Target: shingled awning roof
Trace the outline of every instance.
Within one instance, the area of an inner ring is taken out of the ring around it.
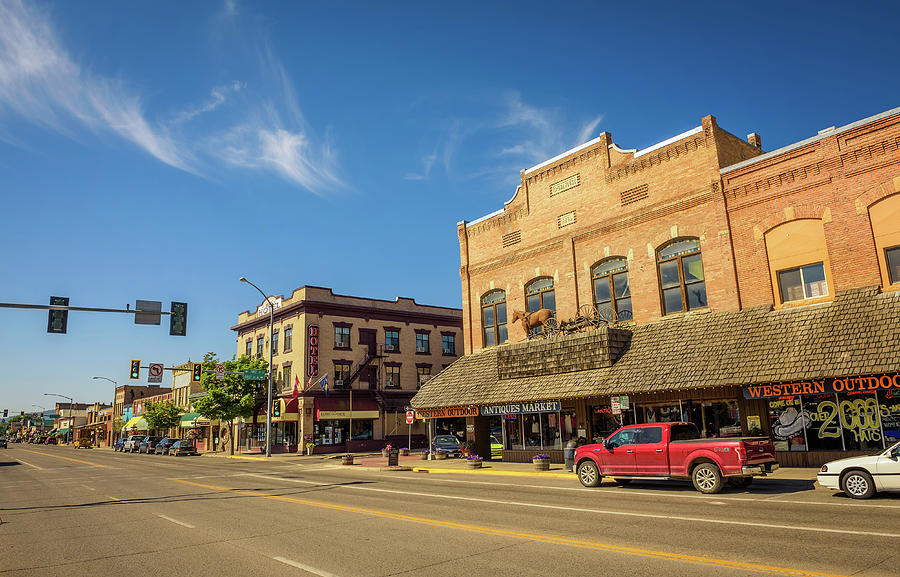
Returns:
[[[760,384],[900,371],[900,292],[881,293],[877,286],[837,293],[833,302],[775,311],[770,307],[758,307],[738,312],[693,314],[633,327],[629,347],[612,366],[506,379],[499,379],[498,352],[507,347],[528,347],[521,344],[492,347],[460,358],[426,383],[410,403],[416,408],[474,405],[661,391],[717,386]]]

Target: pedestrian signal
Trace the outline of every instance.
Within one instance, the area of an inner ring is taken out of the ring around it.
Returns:
[[[192,382],[200,382],[202,378],[202,364],[198,363],[193,363],[192,368]]]
[[[140,376],[141,360],[131,360],[130,368],[130,372],[129,379],[132,380],[140,380]]]

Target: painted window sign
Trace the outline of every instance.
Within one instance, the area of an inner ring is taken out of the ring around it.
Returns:
[[[318,325],[308,325],[308,352],[307,375],[311,377],[318,375],[319,329]]]
[[[900,373],[866,376],[821,379],[795,383],[749,386],[743,387],[743,394],[746,399],[774,398],[795,395],[809,395],[833,393],[874,392],[880,390],[900,390]]]
[[[553,413],[561,411],[561,401],[544,401],[542,402],[537,402],[515,403],[499,405],[490,405],[481,407],[481,414],[484,416],[494,416],[514,414],[539,413]]]

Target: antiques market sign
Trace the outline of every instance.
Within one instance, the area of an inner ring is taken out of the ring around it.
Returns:
[[[515,403],[499,405],[490,405],[481,407],[481,414],[484,416],[494,416],[512,414],[539,413],[547,413],[560,412],[561,408],[561,401],[545,401],[543,402],[537,402]]]

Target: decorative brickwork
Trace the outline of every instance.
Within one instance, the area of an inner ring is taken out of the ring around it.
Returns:
[[[649,188],[647,184],[642,184],[644,185],[629,189],[620,193],[621,205],[624,206],[646,199],[648,196],[648,190]]]
[[[516,231],[502,235],[502,244],[503,248],[505,248],[517,244],[521,241],[521,231],[517,230]]]

